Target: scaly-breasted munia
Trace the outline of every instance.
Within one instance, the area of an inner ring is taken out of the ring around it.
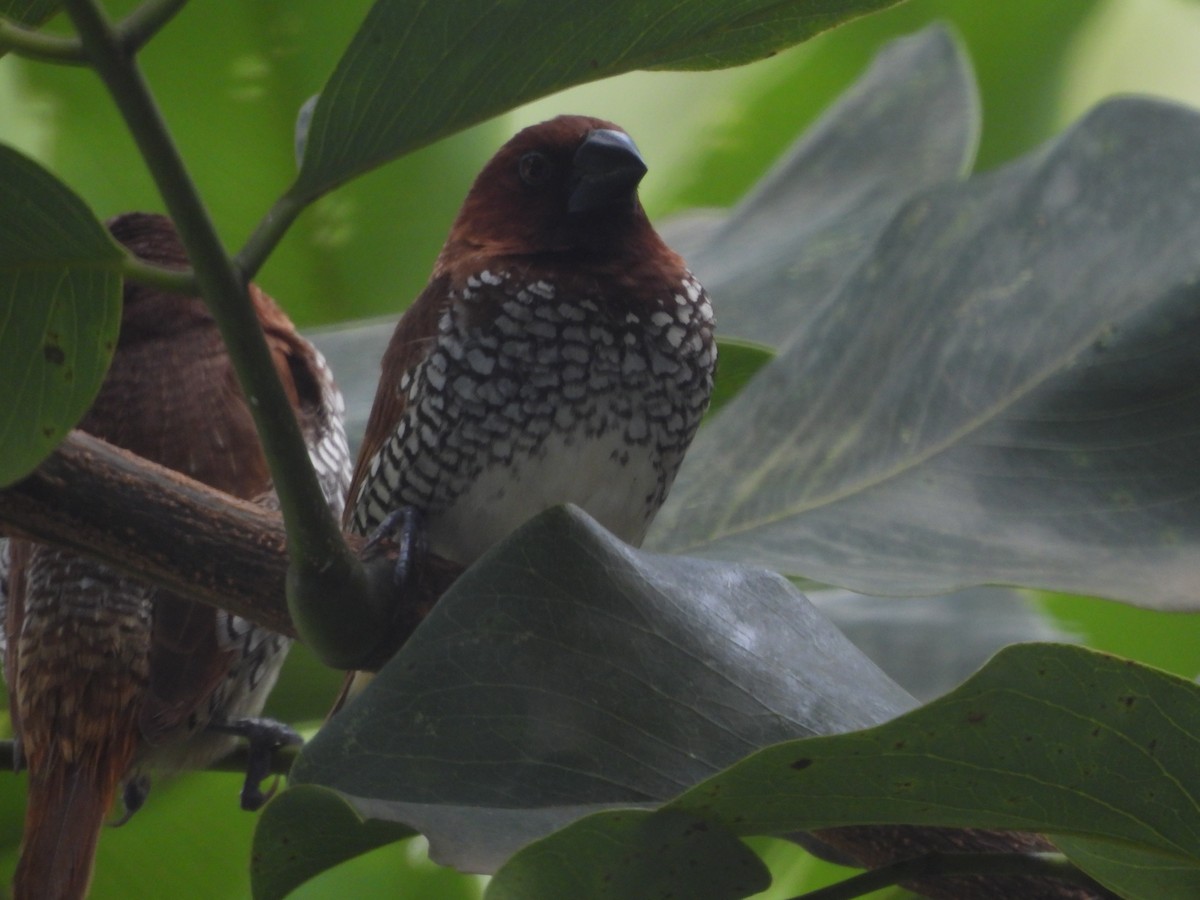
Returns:
[[[16,898],[47,900],[83,897],[89,885],[97,836],[121,785],[128,802],[140,801],[146,771],[206,766],[234,748],[233,732],[252,731],[288,649],[288,640],[235,616],[189,601],[65,549],[14,539],[9,542],[5,672],[20,750],[29,771],[29,795],[21,853],[14,884]],[[137,284],[126,284],[118,348],[99,395],[79,427],[88,432],[239,498],[272,502],[271,480],[249,409],[212,317],[200,298],[169,295]],[[251,296],[278,374],[293,405],[329,503],[339,513],[350,471],[342,420],[343,403],[323,360],[270,298],[251,285]],[[111,233],[140,257],[163,266],[186,266],[186,254],[170,222],[161,216],[129,214],[110,222]],[[258,784],[248,784],[242,801],[253,803]]]
[[[396,509],[418,510],[431,552],[465,565],[534,515],[556,504],[575,503],[627,543],[638,545],[666,495],[709,402],[716,358],[711,305],[703,287],[653,229],[636,195],[646,167],[630,136],[612,123],[578,116],[562,116],[520,131],[498,151],[475,180],[436,262],[429,284],[399,322],[382,363],[382,374],[348,497],[347,518],[353,531],[371,533]]]

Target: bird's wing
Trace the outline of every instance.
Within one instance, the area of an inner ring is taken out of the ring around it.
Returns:
[[[401,318],[381,363],[381,377],[347,495],[344,522],[349,523],[372,461],[395,430],[405,410],[407,398],[399,389],[401,375],[416,367],[426,356],[431,342],[436,336],[440,319],[450,301],[449,276],[440,276],[431,281],[417,300]]]

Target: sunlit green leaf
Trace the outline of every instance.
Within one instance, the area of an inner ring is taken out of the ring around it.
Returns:
[[[8,484],[28,473],[50,452],[84,414],[99,388],[115,347],[121,309],[119,263],[123,253],[80,200],[54,176],[12,149],[0,145],[0,385],[4,385],[4,401],[0,406],[0,485]]]

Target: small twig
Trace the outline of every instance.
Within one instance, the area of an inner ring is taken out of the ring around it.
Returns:
[[[801,895],[792,900],[852,900],[881,889],[919,880],[957,876],[1013,876],[1049,878],[1090,888],[1096,888],[1094,881],[1059,853],[954,853],[932,852],[922,856],[906,860],[866,872],[825,888]]]
[[[276,202],[257,226],[235,258],[238,269],[248,280],[253,278],[303,209],[307,204],[287,194],[283,194]]]
[[[85,65],[89,62],[78,39],[48,35],[36,30],[23,26],[7,18],[0,17],[0,52],[11,52],[21,57],[44,62],[76,66]]]
[[[196,296],[198,292],[195,274],[191,269],[174,269],[148,263],[126,251],[121,262],[121,273],[124,278],[154,287],[167,292],[191,296]]]

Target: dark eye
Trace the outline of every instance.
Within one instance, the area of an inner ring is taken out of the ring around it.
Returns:
[[[538,186],[548,181],[552,173],[552,164],[545,154],[534,150],[523,155],[519,161],[519,174],[524,183],[531,186]]]

